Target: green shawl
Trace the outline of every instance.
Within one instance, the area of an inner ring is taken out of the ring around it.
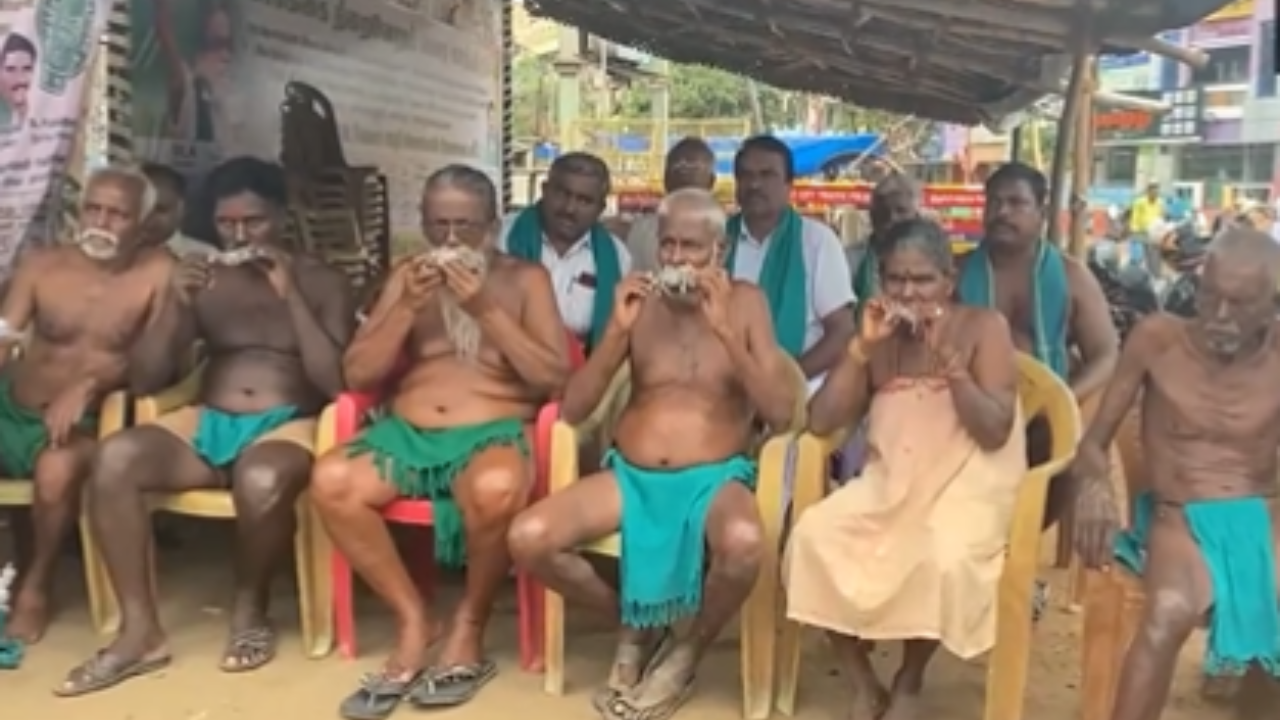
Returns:
[[[807,279],[803,249],[803,219],[793,208],[787,208],[773,233],[765,256],[757,283],[767,298],[772,313],[777,342],[791,357],[798,358],[803,354],[807,321],[806,295]],[[729,218],[726,231],[729,246],[726,267],[730,275],[734,273],[737,251],[743,229],[741,213]]]
[[[597,221],[590,230],[590,247],[595,268],[596,281],[590,335],[588,339],[588,349],[597,346],[611,317],[616,286],[621,278],[621,263],[612,234]],[[541,202],[524,209],[516,218],[507,237],[507,252],[512,256],[535,263],[541,263],[544,233],[541,223]]]

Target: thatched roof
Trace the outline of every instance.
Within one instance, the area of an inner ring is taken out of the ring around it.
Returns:
[[[1063,64],[1061,55],[1071,49],[1077,0],[525,0],[529,10],[616,42],[648,51],[673,61],[718,67],[783,88],[833,96],[866,107],[913,114],[925,118],[969,124],[988,121],[1026,105],[1060,83]],[[1094,24],[1111,51],[1130,52],[1159,31],[1190,25],[1226,5],[1230,0],[1091,0],[1096,12]]]

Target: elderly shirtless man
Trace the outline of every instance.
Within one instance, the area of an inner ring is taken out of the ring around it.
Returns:
[[[0,367],[6,364],[19,330],[31,328],[24,355],[0,370],[0,477],[35,479],[31,527],[19,524],[21,542],[33,540],[29,565],[24,568],[7,635],[31,643],[41,638],[47,625],[53,566],[61,545],[76,518],[80,490],[96,446],[95,415],[104,396],[129,384],[144,391],[153,390],[168,351],[167,338],[154,332],[158,297],[167,285],[173,263],[169,255],[142,247],[142,224],[155,202],[156,191],[141,172],[112,168],[98,171],[88,179],[80,208],[82,228],[77,244],[28,249],[14,276],[0,315],[11,334],[0,340]]]
[[[291,550],[295,526],[295,500],[310,478],[316,415],[342,388],[341,355],[355,320],[344,275],[309,257],[291,254],[282,244],[285,180],[279,167],[254,158],[238,158],[216,168],[208,180],[221,242],[227,253],[215,264],[199,254],[184,258],[152,330],[166,335],[168,363],[180,362],[198,338],[206,353],[200,402],[112,436],[99,448],[89,486],[89,518],[122,610],[123,624],[116,641],[72,671],[56,692],[66,697],[96,691],[165,665],[171,655],[159,622],[150,580],[146,493],[221,488],[231,491],[238,523],[236,580],[229,638],[220,666],[226,672],[242,672],[262,666],[274,658],[276,635],[266,615],[271,577],[277,565]],[[172,364],[160,375],[173,375]]]
[[[631,363],[631,396],[613,434],[615,446],[606,456],[604,470],[535,505],[518,518],[510,534],[515,560],[555,590],[621,620],[624,627],[609,685],[596,696],[595,706],[604,718],[669,718],[688,696],[703,653],[748,596],[756,580],[764,539],[753,493],[755,467],[748,455],[760,421],[774,428],[786,427],[792,419],[798,388],[774,335],[767,300],[754,284],[731,280],[724,270],[725,212],[710,192],[690,187],[667,196],[659,208],[659,279],[668,274],[680,282],[659,284],[646,275],[631,274],[620,284],[605,339],[567,386],[561,414],[567,422],[580,422],[593,412],[622,363]],[[620,530],[622,591],[615,592],[574,549]],[[675,637],[665,630],[685,616],[695,616],[687,631]],[[704,544],[710,556],[704,578]]]
[[[397,616],[397,647],[380,671],[368,675],[339,708],[343,717],[358,719],[387,717],[407,694],[416,706],[437,707],[465,704],[497,671],[484,653],[483,640],[496,595],[511,567],[505,539],[510,522],[526,504],[531,477],[526,429],[541,404],[561,390],[568,374],[568,348],[547,269],[494,251],[499,226],[497,192],[488,177],[474,168],[456,165],[441,169],[426,181],[421,208],[428,251],[399,265],[343,358],[348,387],[363,392],[380,390],[397,364],[409,361],[390,398],[388,415],[369,426],[347,446],[329,453],[316,464],[311,494],[336,546]],[[435,513],[435,550],[439,563],[467,567],[466,590],[437,658],[428,666],[423,653],[444,633],[427,615],[423,601],[400,560],[379,510],[400,497],[431,499]]]
[[[1079,447],[1074,472],[1086,482],[1077,510],[1077,547],[1089,568],[1111,568],[1116,562],[1143,576],[1147,603],[1141,625],[1126,658],[1111,720],[1153,720],[1166,704],[1180,650],[1192,631],[1208,617],[1209,634],[1205,668],[1213,675],[1242,675],[1252,667],[1280,678],[1280,594],[1277,590],[1280,519],[1277,515],[1277,447],[1280,443],[1280,400],[1275,380],[1280,374],[1280,330],[1273,299],[1280,268],[1280,247],[1264,232],[1236,228],[1221,234],[1210,246],[1193,319],[1161,314],[1148,317],[1131,332],[1115,375],[1106,390],[1094,420]],[[1150,489],[1135,499],[1133,530],[1117,539],[1119,517],[1106,452],[1129,408],[1139,398]],[[1262,718],[1261,707],[1242,713],[1243,718]]]

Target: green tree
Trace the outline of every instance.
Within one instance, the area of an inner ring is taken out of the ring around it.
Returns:
[[[689,65],[672,65],[668,81],[670,90],[670,117],[681,119],[751,118],[753,111],[747,80],[731,73],[703,66]],[[788,93],[760,84],[759,95],[764,124],[768,128],[789,126],[795,123],[795,105]],[[629,118],[647,118],[651,116],[653,89],[651,83],[637,83],[621,92],[615,107],[617,116]]]
[[[512,63],[513,119],[515,137],[519,139],[544,139],[552,134],[556,96],[556,77],[550,59],[522,53],[518,55]]]

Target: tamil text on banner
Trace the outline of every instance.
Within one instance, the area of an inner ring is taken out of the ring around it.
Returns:
[[[0,4],[0,276],[7,276],[16,253],[24,243],[52,242],[62,194],[63,177],[84,109],[84,92],[92,55],[109,9],[109,0],[11,0]]]
[[[280,110],[286,84],[297,80],[319,89],[331,102],[347,163],[358,166],[375,166],[390,180],[393,229],[417,228],[418,194],[425,176],[446,163],[461,162],[481,167],[497,178],[501,163],[501,0],[227,0],[220,2],[185,0],[133,0],[133,84],[135,140],[139,154],[198,178],[223,159],[246,154],[271,159],[280,158]]]

